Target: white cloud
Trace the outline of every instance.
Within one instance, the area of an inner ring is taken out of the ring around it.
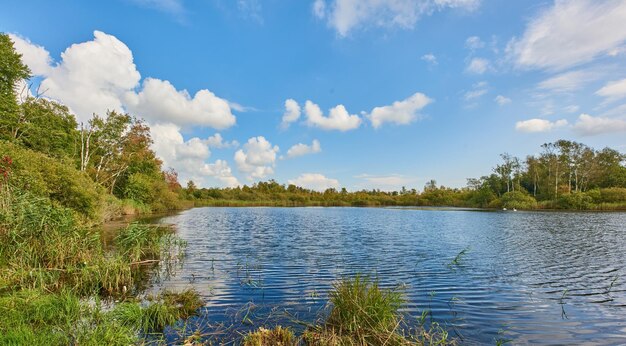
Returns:
[[[581,114],[574,126],[574,130],[580,134],[586,136],[601,135],[601,134],[626,132],[626,119],[620,118],[594,117],[587,114]]]
[[[211,148],[225,148],[238,147],[239,143],[235,140],[228,142],[230,141],[224,141],[224,140],[220,133],[217,133],[212,136],[208,137],[206,140],[206,144]]]
[[[577,105],[571,105],[564,107],[564,111],[568,113],[575,113],[579,111],[580,107]]]
[[[240,185],[237,179],[232,174],[231,169],[226,161],[218,160],[213,163],[208,163],[207,161],[211,155],[210,147],[215,143],[215,136],[222,137],[218,134],[205,140],[195,137],[185,141],[181,133],[179,127],[173,124],[157,124],[151,126],[151,133],[154,141],[152,148],[163,162],[164,167],[172,167],[179,173],[179,177],[181,181],[193,180],[198,186],[214,186],[216,181],[220,187],[232,187]]]
[[[310,126],[318,127],[325,130],[333,130],[346,131],[355,129],[359,127],[362,121],[359,116],[349,114],[345,107],[341,104],[331,108],[328,117],[324,116],[319,106],[311,101],[307,100],[305,104],[305,113],[307,117],[307,124]]]
[[[133,55],[129,48],[115,37],[99,31],[94,31],[94,40],[71,45],[61,54],[62,60],[58,65],[53,67],[46,73],[40,87],[46,97],[55,99],[67,105],[77,116],[80,120],[85,121],[94,113],[102,115],[108,110],[123,111],[122,97],[137,85],[141,77],[133,61]]]
[[[474,74],[482,74],[486,72],[490,69],[490,64],[489,60],[482,58],[474,58],[473,57],[466,68],[466,72]]]
[[[587,84],[600,78],[604,73],[601,71],[596,69],[594,70],[589,69],[585,70],[579,70],[571,71],[559,74],[542,81],[538,85],[538,89],[548,90],[558,92],[570,92],[578,90],[585,86]]]
[[[282,119],[281,127],[286,128],[293,122],[297,121],[300,117],[301,113],[301,108],[295,100],[291,99],[287,99],[284,104],[285,110]]]
[[[559,127],[565,126],[569,123],[564,119],[558,120],[554,122],[548,120],[535,118],[523,121],[518,121],[515,127],[517,131],[530,133],[539,132],[545,132],[550,131]]]
[[[62,53],[60,62],[54,66],[49,59],[49,54],[42,48],[22,39],[17,47],[19,53],[23,54],[24,60],[36,66],[32,71],[43,78],[39,88],[45,96],[67,105],[80,121],[88,121],[93,113],[104,115],[108,110],[129,111],[151,123],[174,123],[178,125],[200,125],[222,129],[234,125],[236,120],[227,101],[216,96],[208,90],[204,89],[197,92],[192,98],[186,90],[178,91],[170,82],[152,78],[145,78],[141,90],[137,91],[141,77],[133,61],[133,54],[128,47],[114,36],[98,31],[94,31],[94,40],[73,44]]]
[[[329,188],[339,188],[339,181],[335,179],[325,177],[324,175],[317,173],[304,173],[295,179],[289,180],[288,179],[288,183],[305,188],[318,191],[324,191]]]
[[[485,47],[485,43],[477,36],[472,36],[467,38],[465,43],[465,47],[471,50],[474,50],[479,49]]]
[[[279,146],[274,146],[262,136],[250,138],[247,143],[243,144],[243,149],[238,150],[235,154],[234,159],[239,170],[247,174],[249,179],[261,179],[274,173],[274,168],[276,160],[276,155],[279,150]]]
[[[48,51],[43,47],[32,43],[27,39],[15,34],[9,34],[9,36],[14,43],[15,50],[21,54],[22,54],[22,61],[30,68],[32,75],[46,75],[51,69],[52,60]]]
[[[518,67],[537,68],[559,70],[590,61],[599,56],[610,53],[623,44],[626,40],[626,2],[607,0],[602,1],[594,0],[584,0],[574,1],[556,0],[554,5],[542,11],[533,19],[529,22],[522,37],[511,40],[508,45],[507,52]]]
[[[626,97],[626,78],[621,80],[613,81],[609,82],[603,87],[596,92],[597,95],[604,97],[609,101],[614,101]]]
[[[466,10],[473,10],[479,6],[481,0],[333,0],[327,5],[325,1],[317,0],[314,4],[314,14],[319,18],[326,18],[329,26],[335,29],[340,36],[345,37],[354,29],[374,26],[379,27],[397,27],[411,29],[421,17],[448,8],[458,8]]]
[[[421,93],[417,92],[403,101],[396,101],[391,105],[375,107],[367,117],[369,118],[374,128],[377,128],[386,122],[402,125],[408,124],[416,120],[419,116],[418,110],[419,111],[432,102],[432,99]]]
[[[313,6],[313,12],[316,17],[322,19],[325,17],[326,11],[326,5],[325,0],[315,0]]]
[[[435,55],[431,53],[429,53],[422,56],[421,59],[422,60],[428,63],[429,65],[434,66],[438,64],[438,63],[437,59]]]
[[[488,92],[487,87],[487,83],[483,81],[484,82],[479,82],[472,85],[472,89],[468,91],[464,94],[464,97],[465,101],[471,101],[475,99],[479,98],[484,95]]]
[[[307,145],[302,143],[297,144],[288,149],[287,153],[286,158],[293,158],[309,154],[313,154],[321,152],[321,146],[319,140],[313,140],[311,145]]]
[[[511,99],[502,95],[497,95],[494,99],[494,100],[497,104],[501,106],[511,103],[512,101]]]
[[[218,97],[207,89],[199,90],[192,98],[186,90],[178,91],[170,82],[152,78],[146,78],[143,83],[143,89],[138,93],[131,92],[127,93],[125,99],[128,110],[132,113],[152,121],[161,122],[172,122],[182,125],[201,125],[221,129],[228,128],[235,124],[236,120],[227,101]]]

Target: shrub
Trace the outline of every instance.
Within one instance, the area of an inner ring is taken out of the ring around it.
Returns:
[[[11,157],[13,161],[11,182],[16,188],[28,191],[38,196],[47,197],[65,207],[70,208],[90,218],[99,220],[102,216],[102,208],[106,194],[104,190],[96,184],[83,172],[78,171],[75,167],[73,161],[51,158],[43,154],[26,149],[5,141],[0,141],[0,152]]]
[[[601,199],[599,202],[604,203],[619,203],[626,202],[626,188],[613,187],[615,188],[608,188],[600,189]]]
[[[537,201],[531,196],[520,191],[511,191],[513,192],[508,192],[502,195],[501,200],[503,207],[513,209],[513,208],[518,209],[534,209],[537,205]]]
[[[563,209],[576,209],[580,210],[589,209],[591,206],[593,201],[592,197],[591,197],[586,194],[582,192],[578,192],[574,193],[565,194],[560,196],[559,197],[556,202],[558,208]]]

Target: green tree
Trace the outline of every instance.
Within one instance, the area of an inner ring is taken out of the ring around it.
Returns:
[[[20,121],[21,114],[15,91],[16,85],[22,80],[30,78],[30,70],[21,60],[21,55],[16,52],[14,48],[13,43],[7,34],[0,33],[0,139],[14,139],[18,130],[16,126]]]
[[[26,100],[21,106],[22,112],[21,123],[16,125],[16,134],[15,138],[17,142],[30,149],[55,157],[73,157],[77,154],[78,144],[78,137],[77,123],[74,116],[69,111],[67,107],[51,100],[31,98]]]

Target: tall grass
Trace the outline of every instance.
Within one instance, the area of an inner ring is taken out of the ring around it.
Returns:
[[[0,191],[1,206],[0,211],[0,345],[103,345],[126,345],[139,343],[143,334],[162,332],[164,327],[194,314],[203,303],[195,291],[189,290],[179,293],[167,292],[151,297],[147,304],[135,301],[124,302],[111,311],[101,308],[100,298],[114,297],[125,300],[136,296],[143,281],[143,264],[166,264],[178,256],[185,244],[168,229],[132,224],[118,233],[112,250],[105,249],[99,232],[90,227],[76,211],[58,205],[47,198],[38,197],[28,192],[10,188],[4,183]]]

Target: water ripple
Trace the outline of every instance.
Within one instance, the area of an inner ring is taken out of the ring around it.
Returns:
[[[431,320],[446,326],[467,345],[492,343],[499,339],[510,339],[515,344],[626,344],[626,213],[485,212],[426,210],[332,208],[197,208],[163,220],[178,226],[180,236],[189,242],[184,267],[175,275],[163,281],[161,285],[177,287],[194,286],[209,302],[198,322],[210,329],[212,324],[220,322],[237,322],[248,329],[260,323],[292,323],[295,319],[311,322],[320,316],[333,282],[342,276],[363,273],[379,277],[382,286],[404,290],[407,301],[404,312],[417,319],[426,308],[430,311]]]

